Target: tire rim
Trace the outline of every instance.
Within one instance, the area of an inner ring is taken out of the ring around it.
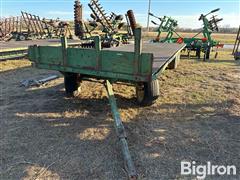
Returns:
[[[25,40],[25,37],[21,35],[19,38],[22,42],[23,41]]]

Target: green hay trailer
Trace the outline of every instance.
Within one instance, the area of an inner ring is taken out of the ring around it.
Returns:
[[[142,105],[151,105],[159,96],[159,86],[157,78],[166,68],[172,69],[176,68],[180,58],[180,52],[185,46],[185,44],[174,44],[164,43],[160,44],[148,43],[142,43],[142,32],[140,28],[135,29],[135,43],[121,46],[102,49],[101,46],[101,41],[99,37],[95,37],[95,43],[94,48],[89,49],[85,48],[80,48],[68,47],[66,38],[62,38],[62,45],[57,47],[45,46],[40,46],[34,45],[29,47],[28,52],[29,58],[33,63],[34,67],[59,71],[64,75],[64,81],[67,94],[74,95],[78,91],[81,81],[88,80],[92,81],[93,79],[102,80],[107,90],[108,95],[115,124],[116,132],[120,142],[124,159],[125,168],[128,173],[130,179],[137,179],[137,174],[129,152],[126,133],[124,129],[116,103],[112,87],[112,83],[121,82],[130,84],[136,86],[136,94],[138,103]]]

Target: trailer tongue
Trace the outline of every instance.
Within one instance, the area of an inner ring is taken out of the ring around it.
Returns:
[[[80,48],[74,48],[68,46],[66,38],[61,38],[62,46],[53,47],[49,46],[30,46],[28,50],[29,58],[33,63],[35,67],[59,71],[64,74],[64,78],[65,88],[67,93],[74,94],[78,89],[83,80],[102,79],[106,88],[115,124],[116,133],[121,144],[122,153],[124,158],[125,169],[128,173],[130,179],[137,179],[137,174],[128,147],[126,134],[117,106],[112,87],[112,83],[119,82],[126,82],[135,86],[138,103],[142,105],[151,105],[159,96],[159,86],[157,78],[166,68],[175,69],[180,59],[180,52],[185,46],[185,44],[164,44],[142,43],[141,33],[141,29],[137,28],[134,33],[135,35],[135,43],[127,45],[105,49],[101,49],[101,41],[99,37],[95,37],[94,44],[94,49]]]

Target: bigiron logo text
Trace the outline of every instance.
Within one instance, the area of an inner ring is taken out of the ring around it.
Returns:
[[[237,174],[237,169],[235,165],[226,165],[228,166],[220,165],[212,165],[211,162],[207,162],[207,164],[203,165],[196,164],[195,160],[191,162],[183,161],[181,163],[181,175],[193,175],[197,177],[198,178],[203,179],[207,177],[205,176],[224,175],[229,175],[233,176]]]

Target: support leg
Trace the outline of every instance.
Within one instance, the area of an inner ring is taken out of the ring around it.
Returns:
[[[111,109],[115,124],[115,129],[121,145],[121,148],[124,159],[124,165],[129,177],[129,179],[137,179],[137,175],[134,164],[133,163],[128,146],[126,133],[123,125],[122,122],[119,111],[118,110],[112,87],[111,83],[107,80],[106,83],[106,87],[108,95],[110,106],[111,104]]]

